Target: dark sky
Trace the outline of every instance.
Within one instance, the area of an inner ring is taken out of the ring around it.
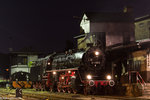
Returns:
[[[48,51],[50,52],[55,51],[63,51],[66,45],[65,44],[66,40],[69,40],[73,41],[76,46],[75,41],[73,37],[79,34],[79,25],[80,19],[73,18],[73,16],[78,16],[80,17],[84,11],[105,12],[105,11],[110,12],[121,12],[124,6],[128,5],[133,7],[135,16],[141,16],[146,14],[150,14],[150,0],[47,0],[49,1],[43,0],[17,0],[19,1],[11,0],[1,0],[0,3],[0,52],[8,52],[8,48],[11,47],[15,50],[18,50],[25,47],[30,47],[37,48],[37,50]]]

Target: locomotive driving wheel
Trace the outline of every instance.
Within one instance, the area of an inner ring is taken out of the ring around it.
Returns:
[[[61,87],[57,87],[57,91],[60,92],[61,92]]]
[[[58,83],[57,87],[57,91],[60,92],[61,92],[62,89],[60,83]]]
[[[72,89],[73,93],[76,94],[77,94],[77,89]]]
[[[53,92],[53,90],[51,86],[49,90],[51,91],[49,92]]]
[[[71,93],[71,89],[72,90],[69,86],[67,89],[68,94],[69,93]]]
[[[63,88],[62,90],[65,94],[66,92],[66,88]]]
[[[89,87],[87,83],[85,83],[84,90],[84,95],[87,95],[89,91]]]
[[[85,86],[84,91],[84,95],[87,95],[87,88]]]

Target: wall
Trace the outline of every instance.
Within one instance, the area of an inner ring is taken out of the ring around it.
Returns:
[[[77,41],[78,49],[85,49],[86,47],[86,42],[84,41],[85,37],[81,38],[80,37]]]
[[[136,40],[139,40],[146,39],[150,38],[150,18],[148,19],[146,19],[141,21],[135,22],[135,36]]]
[[[92,31],[89,31],[93,33],[96,32],[105,32],[106,34],[106,46],[109,46],[114,45],[120,43],[122,43],[126,40],[124,39],[128,39],[125,41],[132,41],[136,40],[134,38],[134,24],[132,23],[127,23],[119,22],[121,23],[117,22],[119,23],[115,22],[117,23],[113,22],[100,22],[102,23],[98,22],[100,23],[96,22],[98,23],[91,23],[90,26],[90,30]]]
[[[85,33],[89,33],[90,31],[90,22],[85,14],[84,15],[81,21],[80,26],[81,28],[82,26],[82,30],[83,29]]]
[[[28,55],[28,67],[32,67],[32,62],[36,61],[38,58],[38,56],[36,55]]]
[[[90,36],[89,37],[85,35],[85,37],[77,39],[77,46],[78,46],[78,49],[87,49],[87,45],[88,43],[93,43],[93,37],[92,36]],[[87,37],[87,38],[86,37]],[[85,39],[86,38],[86,39]]]
[[[19,66],[15,65],[13,66],[11,66],[11,75],[16,72],[22,71],[25,72],[29,72],[30,74],[30,68],[26,65],[17,65]]]
[[[147,50],[142,50],[138,51],[132,53],[133,58],[134,56],[133,61],[141,61],[141,64],[140,71],[147,71],[147,57],[146,59],[147,54]]]
[[[145,82],[150,82],[150,65],[149,67],[150,63],[149,65],[150,61],[149,54],[150,56],[149,51],[149,49],[145,49],[147,50],[143,50],[137,51],[132,53],[134,63],[136,61],[140,61],[141,62],[140,66],[141,64],[140,69],[140,71],[139,71],[141,75]]]

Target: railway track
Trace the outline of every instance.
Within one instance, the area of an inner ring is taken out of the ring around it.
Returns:
[[[14,89],[10,90],[8,89],[4,89],[0,88],[0,100],[136,100],[134,99],[139,100],[146,100],[149,98],[143,98],[129,97],[125,97],[121,96],[123,97],[115,96],[108,96],[90,95],[86,96],[81,94],[77,94],[61,93],[55,92],[41,91],[37,91],[33,89],[22,89],[22,98],[16,98],[16,92],[15,94],[16,90]]]
[[[97,100],[98,99],[93,99],[96,97],[92,95],[86,96],[81,94],[77,94],[61,93],[56,92],[42,91],[37,91],[33,89],[23,89],[22,92],[22,97],[24,97],[20,100]],[[4,94],[1,96],[5,97],[10,98],[10,97],[7,96],[11,95],[11,98],[19,99],[19,100],[21,99],[19,98],[15,98],[16,94],[15,91],[15,89],[10,90],[6,89],[0,89],[0,93]],[[109,100],[107,99],[102,99],[102,98],[99,100]],[[98,98],[97,96],[96,98]],[[12,100],[14,99],[10,99]]]
[[[20,98],[15,98],[15,93],[3,92],[0,91],[0,100],[15,100],[13,99],[18,100],[22,99]]]
[[[22,92],[23,99],[26,100],[28,97],[28,100],[30,100],[30,98],[34,98],[34,100],[82,100],[78,98],[80,98],[80,95],[76,94],[76,95],[74,94],[60,93],[55,92],[57,93],[50,92],[52,93],[45,91],[36,91],[32,89],[23,89]],[[15,98],[16,92],[15,94],[15,89],[10,90],[6,89],[0,89],[0,97],[6,98],[10,98],[10,94],[11,96],[11,98]]]

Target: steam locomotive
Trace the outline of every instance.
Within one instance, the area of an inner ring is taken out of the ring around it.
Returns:
[[[84,93],[85,94],[101,90],[102,87],[112,87],[116,84],[115,83],[112,76],[112,68],[106,62],[106,56],[104,51],[102,50],[97,46],[92,46],[94,47],[90,47],[87,51],[78,51],[76,52],[71,50],[67,52],[63,53],[54,53],[44,58],[40,58],[31,69],[30,73],[31,75],[31,80],[33,83],[33,87],[37,89],[38,90],[46,90],[62,92],[75,93],[83,91]]]

